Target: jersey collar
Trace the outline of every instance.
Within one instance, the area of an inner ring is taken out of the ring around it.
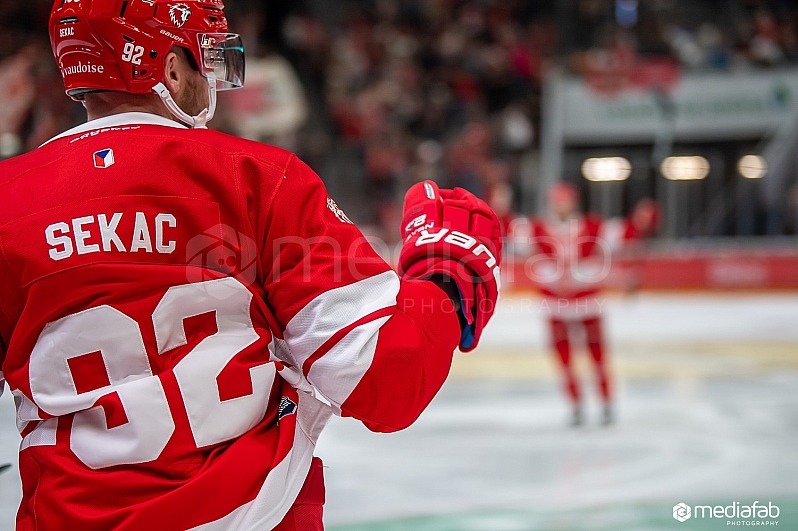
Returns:
[[[68,130],[52,138],[43,144],[44,145],[58,139],[83,133],[90,131],[104,128],[131,125],[156,125],[184,129],[187,127],[171,119],[150,113],[138,112],[129,112],[116,114],[105,117],[92,120]]]

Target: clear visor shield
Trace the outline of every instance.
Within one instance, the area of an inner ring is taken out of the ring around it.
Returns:
[[[220,91],[239,88],[244,85],[245,66],[243,42],[239,34],[215,33],[204,33],[198,35],[200,49],[202,56],[202,68],[203,74],[214,73],[216,80],[216,90]]]

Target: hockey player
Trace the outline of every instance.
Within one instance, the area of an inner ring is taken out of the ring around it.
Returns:
[[[244,58],[240,37],[228,31],[221,0],[58,0],[49,19],[52,47],[69,96],[85,104],[89,121],[50,140],[39,149],[0,164],[0,373],[15,399],[22,441],[19,462],[24,492],[17,518],[17,529],[143,530],[321,530],[324,493],[321,463],[313,457],[314,444],[330,413],[354,417],[376,432],[392,432],[409,426],[424,410],[446,379],[454,349],[473,350],[494,310],[501,245],[497,218],[484,203],[463,190],[439,190],[431,181],[413,187],[406,198],[400,278],[375,253],[328,194],[318,176],[291,153],[204,129],[214,112],[217,91],[243,84]]]
[[[650,205],[648,201],[627,220],[605,220],[598,216],[580,214],[576,187],[567,183],[558,183],[549,190],[550,217],[533,219],[530,226],[533,272],[544,298],[542,306],[548,315],[552,348],[563,369],[564,386],[572,408],[572,426],[580,425],[583,421],[582,393],[573,365],[572,349],[575,337],[584,337],[595,370],[602,407],[602,423],[612,423],[612,389],[602,328],[601,314],[605,301],[601,296],[601,290],[610,270],[613,255],[626,245],[650,233],[654,219],[641,209]]]

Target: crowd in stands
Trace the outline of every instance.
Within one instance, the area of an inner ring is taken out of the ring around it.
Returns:
[[[798,61],[798,7],[784,0],[751,0],[691,2],[684,0],[574,0],[570,11],[557,1],[489,0],[424,0],[302,1],[228,0],[230,27],[244,36],[248,57],[248,88],[223,95],[215,128],[294,149],[320,172],[340,202],[355,219],[385,230],[384,238],[395,232],[403,191],[415,181],[433,177],[444,186],[463,186],[507,209],[512,208],[511,191],[518,189],[525,157],[539,148],[542,80],[552,66],[581,75],[600,88],[613,87],[648,64],[678,70],[726,70],[780,66]],[[65,98],[46,34],[50,1],[38,0],[25,3],[0,2],[0,159],[34,148],[47,139],[84,119],[83,108]]]

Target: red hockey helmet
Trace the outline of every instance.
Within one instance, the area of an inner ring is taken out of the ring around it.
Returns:
[[[578,208],[579,198],[578,190],[573,184],[565,182],[558,182],[549,189],[548,196],[549,207],[555,212],[559,212],[563,211],[569,213]]]
[[[243,86],[244,70],[243,46],[239,35],[229,34],[222,0],[55,0],[49,23],[50,38],[53,52],[64,79],[67,95],[80,101],[88,91],[119,91],[137,94],[158,93],[173,113],[175,105],[162,83],[165,56],[175,45],[184,48],[190,55],[202,74],[208,79],[211,92],[211,107],[204,118],[209,120],[215,105],[215,91]],[[176,113],[185,122],[188,115]]]

